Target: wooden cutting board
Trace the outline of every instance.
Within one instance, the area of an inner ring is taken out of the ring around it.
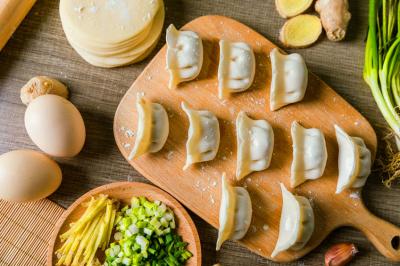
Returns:
[[[361,191],[347,191],[339,195],[335,194],[337,178],[337,164],[338,150],[333,125],[338,124],[351,135],[362,137],[375,156],[377,144],[375,132],[366,119],[332,89],[315,75],[310,74],[308,87],[305,98],[302,102],[285,107],[275,112],[269,111],[269,90],[271,79],[271,71],[269,52],[276,46],[258,33],[237,21],[221,16],[203,16],[187,24],[182,28],[197,32],[203,40],[204,48],[204,60],[202,71],[196,80],[182,84],[177,90],[169,90],[167,86],[169,77],[166,68],[165,57],[166,47],[162,48],[133,84],[121,101],[114,117],[114,134],[116,142],[124,157],[127,159],[134,142],[133,134],[137,126],[137,116],[135,101],[137,92],[144,92],[146,97],[166,107],[170,121],[170,135],[164,148],[156,154],[149,154],[128,162],[138,171],[151,181],[174,196],[190,209],[217,229],[220,198],[220,179],[222,172],[226,172],[233,184],[236,164],[236,146],[235,119],[240,110],[246,111],[253,119],[266,119],[273,126],[275,137],[275,146],[270,168],[264,171],[252,174],[235,185],[247,187],[252,200],[253,210],[252,224],[246,236],[239,242],[254,252],[269,259],[278,237],[281,203],[280,181],[289,187],[290,166],[292,159],[290,128],[292,121],[299,121],[303,126],[320,128],[326,137],[328,160],[325,172],[321,179],[307,182],[292,191],[297,194],[305,196],[311,200],[315,215],[315,230],[308,244],[301,250],[284,252],[273,259],[280,262],[293,261],[305,255],[316,247],[336,228],[343,226],[352,226],[362,231],[381,253],[392,260],[400,261],[399,241],[400,229],[389,223],[376,217],[366,209],[360,196]],[[219,46],[217,42],[221,39],[236,41],[245,41],[253,47],[256,55],[257,66],[254,84],[248,91],[234,95],[230,100],[220,101],[217,96],[217,71],[219,56]],[[219,120],[221,133],[221,144],[216,159],[210,162],[199,164],[185,171],[182,170],[186,157],[185,146],[189,121],[179,105],[184,100],[196,109],[206,109],[215,113]]]

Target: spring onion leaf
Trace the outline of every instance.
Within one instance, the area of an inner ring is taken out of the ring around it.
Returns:
[[[363,75],[364,79],[371,89],[374,98],[383,116],[396,135],[400,138],[400,117],[398,111],[400,100],[399,86],[400,82],[400,76],[399,72],[400,68],[400,0],[369,0],[369,18],[368,22],[369,28],[365,51],[365,61]]]
[[[182,241],[182,238],[174,232],[175,226],[175,220],[173,212],[163,203],[159,201],[152,202],[143,197],[133,197],[131,200],[131,205],[121,209],[117,216],[116,232],[114,236],[115,242],[110,244],[109,248],[105,251],[106,259],[104,265],[109,266],[132,265],[149,265],[162,266],[171,265],[176,266],[183,265],[193,255],[186,249],[187,243]]]

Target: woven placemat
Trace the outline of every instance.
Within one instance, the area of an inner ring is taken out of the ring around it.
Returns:
[[[0,200],[0,265],[27,266],[45,265],[46,259],[46,253],[51,234],[55,224],[64,211],[63,208],[47,199],[36,201],[36,202],[16,204]]]

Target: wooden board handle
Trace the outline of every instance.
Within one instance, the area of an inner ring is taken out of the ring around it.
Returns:
[[[371,213],[362,205],[357,214],[353,215],[349,224],[363,232],[366,236],[377,249],[378,251],[390,260],[400,262],[400,228],[378,217]]]
[[[36,1],[37,0],[1,0],[0,3],[0,52],[4,46],[31,8]]]

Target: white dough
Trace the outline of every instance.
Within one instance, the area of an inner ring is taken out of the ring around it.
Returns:
[[[313,210],[308,199],[301,196],[295,196],[287,190],[285,186],[281,183],[282,199],[282,210],[281,214],[278,239],[271,255],[272,258],[276,257],[280,252],[290,249],[293,250],[300,250],[305,246],[313,234],[314,228],[314,215]]]
[[[308,81],[308,71],[304,60],[300,55],[296,53],[288,55],[281,54],[277,48],[274,48],[270,53],[272,72],[272,76],[270,94],[270,108],[272,112],[284,106],[293,103],[301,101],[304,97]]]
[[[354,188],[359,188],[364,186],[367,180],[367,179],[371,172],[372,159],[371,158],[371,153],[369,149],[366,146],[363,139],[358,137],[352,137],[353,140],[357,145],[359,149],[360,166],[360,170],[355,181],[354,182],[351,187]]]
[[[269,123],[265,120],[253,120],[248,117],[245,112],[241,111],[236,120],[237,148],[238,146],[237,157],[236,178],[239,180],[254,171],[261,171],[268,168],[270,164],[274,145],[274,135],[273,130]]]
[[[339,170],[338,179],[336,194],[341,193],[345,189],[350,187],[352,183],[356,180],[360,167],[359,150],[356,144],[353,140],[343,129],[336,125],[335,127],[336,136],[339,148],[338,163],[338,172]]]
[[[90,64],[98,67],[109,68],[123,66],[135,63],[140,61],[146,58],[153,50],[157,44],[157,40],[146,50],[141,54],[124,57],[112,56],[97,56],[91,53],[85,51],[77,47],[70,40],[70,44],[75,50],[84,60]],[[158,41],[159,36],[157,36]]]
[[[159,0],[67,0],[60,0],[60,14],[63,24],[70,28],[74,29],[75,35],[82,39],[95,42],[114,45],[125,41],[138,35],[144,31],[152,22],[161,5]]]
[[[209,161],[214,159],[218,151],[219,146],[220,142],[220,136],[219,123],[217,118],[212,112],[204,110],[196,110],[190,109],[186,103],[182,102],[181,106],[184,111],[187,115],[189,119],[190,124],[188,134],[188,139],[186,145],[187,154],[186,163],[183,169],[185,170],[191,165],[195,163]]]
[[[327,150],[324,136],[321,130],[314,128],[307,129],[303,127],[298,123],[294,121],[291,128],[291,132],[293,144],[293,159],[291,169],[291,187],[293,188],[301,184],[307,180],[313,180],[322,176],[327,162]]]
[[[153,153],[157,152],[162,149],[167,139],[169,132],[169,122],[167,113],[162,105],[157,103],[153,103],[145,98],[139,92],[137,95],[136,104],[138,115],[138,125],[136,137],[134,147],[129,156],[129,160],[136,158],[148,152]]]
[[[362,139],[358,137],[352,137],[347,134],[343,129],[336,125],[335,126],[336,136],[339,148],[338,167],[339,171],[338,180],[336,191],[337,194],[341,193],[344,190],[350,188],[359,188],[364,186],[367,179],[371,171],[372,160],[371,157],[371,153],[367,147]]]
[[[60,0],[60,15],[63,28],[69,43],[82,58],[89,63],[95,66],[108,68],[121,66],[137,62],[147,57],[156,46],[162,31],[165,15],[163,0]]]
[[[255,58],[253,50],[247,43],[241,42],[231,42],[224,40],[220,40],[219,44],[220,46],[220,55],[218,71],[218,80],[219,98],[222,99],[227,97],[231,93],[246,91],[252,84],[254,79],[256,66],[255,65]]]
[[[197,77],[201,70],[203,59],[203,47],[201,38],[199,37],[197,33],[190,31],[179,31],[171,24],[167,29],[166,37],[167,47],[166,61],[168,70],[170,75],[169,85],[169,89],[176,88],[178,84],[184,81],[192,80]]]
[[[218,238],[216,246],[216,250],[220,250],[221,245],[228,239],[239,240],[243,238],[247,232],[251,223],[252,213],[252,206],[250,196],[246,189],[239,187],[232,187],[228,182],[224,173],[223,172],[221,183],[221,199],[219,215],[219,227]]]
[[[72,33],[70,33],[68,29],[65,29],[66,34],[68,40],[73,47],[79,52],[85,53],[93,56],[109,58],[119,58],[137,57],[141,55],[156,44],[161,34],[165,15],[164,9],[162,7],[156,15],[154,22],[149,26],[151,26],[150,30],[144,37],[141,41],[133,44],[128,44],[121,47],[110,49],[104,49],[94,48],[90,45],[84,43],[80,40],[75,38]]]

